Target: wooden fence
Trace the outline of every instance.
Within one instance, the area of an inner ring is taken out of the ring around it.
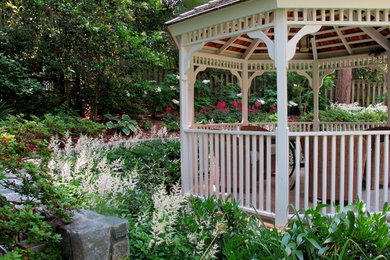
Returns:
[[[386,92],[387,94],[386,85],[384,82],[373,82],[366,80],[353,80],[351,90],[351,104],[356,102],[363,106],[367,106],[375,103],[383,99],[383,103],[387,100],[383,97]],[[325,91],[325,94],[330,100],[335,101],[336,90],[333,87],[333,89]]]

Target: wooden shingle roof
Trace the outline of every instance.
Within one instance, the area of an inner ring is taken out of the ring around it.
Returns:
[[[166,22],[166,25],[169,25],[198,15],[220,9],[234,4],[239,2],[243,2],[247,0],[212,0],[207,3],[200,6],[198,6],[193,9],[181,14],[177,17]]]

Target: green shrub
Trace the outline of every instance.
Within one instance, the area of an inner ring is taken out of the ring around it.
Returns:
[[[172,113],[166,113],[162,120],[164,121],[161,125],[167,128],[168,131],[172,132],[176,131],[180,131],[180,120],[178,116]]]
[[[136,121],[131,119],[128,115],[124,114],[119,118],[113,116],[109,114],[106,114],[105,117],[112,121],[107,122],[107,127],[110,129],[115,129],[122,132],[126,135],[128,136],[131,134],[136,134],[140,131],[140,127]]]
[[[5,246],[9,251],[14,250],[15,254],[19,254],[32,259],[59,259],[58,246],[61,236],[55,232],[55,225],[60,225],[68,221],[70,216],[69,210],[76,208],[79,203],[77,199],[68,196],[67,192],[53,184],[52,178],[47,173],[47,160],[39,160],[34,163],[25,161],[26,151],[23,143],[19,143],[15,137],[4,133],[0,133],[0,180],[2,180],[0,185],[21,195],[20,201],[7,201],[4,197],[0,196],[0,245]],[[25,239],[30,243],[45,241],[49,243],[43,253],[33,253],[27,248],[19,248],[17,244],[19,238]],[[10,174],[14,176],[11,180],[4,177]],[[35,155],[31,151],[28,156]]]
[[[139,143],[130,148],[120,147],[109,152],[107,156],[108,161],[114,161],[121,158],[124,163],[123,170],[129,172],[136,170],[138,177],[137,188],[144,191],[150,191],[155,189],[158,185],[163,184],[167,186],[167,188],[172,187],[180,181],[180,142],[176,140],[174,141],[152,141]]]

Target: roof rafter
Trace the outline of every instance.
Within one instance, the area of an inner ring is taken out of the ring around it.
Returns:
[[[343,34],[338,26],[334,26],[334,28],[336,32],[340,38],[340,39],[344,45],[350,55],[354,53],[353,52],[348,42],[345,38],[344,34]]]
[[[218,50],[217,54],[221,54],[224,51],[236,40],[240,37],[240,35],[236,35],[238,36],[232,37]]]
[[[260,44],[261,40],[262,39],[254,39],[250,45],[245,52],[243,56],[243,57],[246,61],[253,53],[258,45]]]
[[[375,29],[371,27],[360,27],[360,29],[370,36],[370,37],[380,45],[386,50],[390,50],[390,43],[387,39],[386,37],[385,37]]]

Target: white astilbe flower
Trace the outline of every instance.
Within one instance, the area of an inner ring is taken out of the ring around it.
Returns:
[[[382,112],[386,113],[388,109],[387,106],[382,103],[378,103],[374,105],[372,105],[372,104],[368,106],[365,110],[371,112]]]
[[[124,163],[122,159],[118,159],[109,163],[106,157],[112,146],[103,145],[103,138],[89,138],[82,135],[74,147],[69,137],[63,142],[66,148],[60,149],[61,142],[58,140],[51,140],[50,145],[53,152],[52,160],[48,163],[49,173],[53,178],[55,185],[70,187],[77,195],[85,197],[90,206],[94,205],[95,201],[92,197],[96,196],[104,198],[107,203],[114,201],[115,197],[127,191],[135,188],[138,173],[134,172],[123,174],[123,169]]]
[[[293,107],[298,106],[298,104],[292,101],[289,101],[288,105],[289,107]]]
[[[203,80],[202,82],[203,84],[207,84],[210,83],[210,80]]]
[[[172,103],[176,104],[177,106],[180,102],[178,100],[174,99],[172,99]]]
[[[332,104],[330,108],[333,109],[341,109],[348,112],[352,114],[358,113],[371,112],[382,112],[386,113],[387,111],[387,106],[382,103],[378,103],[374,105],[370,105],[366,108],[361,106],[356,102],[351,104],[337,103]]]
[[[358,105],[360,104],[356,102],[350,104],[338,103],[336,102],[329,107],[332,109],[340,109],[348,112],[351,113],[361,112],[364,108]]]
[[[168,131],[166,127],[162,127],[158,128],[157,126],[153,126],[151,130],[151,137],[154,138],[167,138],[169,136]]]
[[[155,211],[154,209],[152,220],[152,233],[153,239],[149,242],[149,247],[163,243],[170,244],[171,240],[170,239],[172,235],[174,230],[173,226],[178,216],[180,210],[183,206],[184,198],[181,194],[181,190],[179,186],[174,186],[171,194],[167,194],[164,186],[160,185],[157,190],[152,196]]]

